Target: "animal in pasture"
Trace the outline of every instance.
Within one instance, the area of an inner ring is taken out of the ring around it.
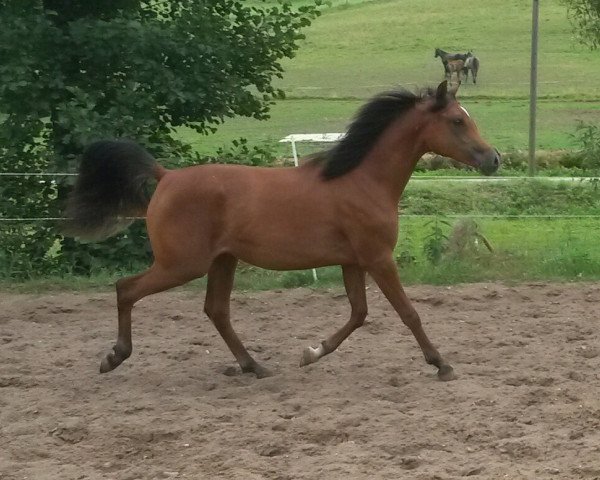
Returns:
[[[464,61],[469,54],[471,54],[471,52],[465,53],[466,54],[458,53],[450,53],[438,48],[435,48],[434,53],[434,58],[435,58],[439,57],[442,61],[455,60],[459,59]]]
[[[448,67],[448,62],[452,60],[459,60],[466,61],[468,54],[454,53],[450,53],[438,48],[435,48],[434,53],[434,59],[439,57],[443,65],[445,75],[448,75],[449,72]]]
[[[439,57],[442,63],[444,70],[444,74],[447,75],[448,73],[447,61],[445,56],[448,53],[438,48],[435,48],[434,58],[438,58]]]
[[[447,67],[446,78],[451,85],[452,81],[452,75],[456,73],[457,83],[459,85],[463,82],[461,77],[465,63],[463,60],[458,59],[456,60],[449,60],[447,63]]]
[[[477,76],[479,68],[479,59],[470,52],[469,52],[466,60],[464,65],[463,72],[465,75],[465,79],[468,80],[469,71],[471,71],[473,84],[476,84]]]
[[[66,227],[69,234],[88,239],[103,239],[129,224],[132,216],[144,215],[155,260],[148,270],[116,282],[118,333],[116,343],[99,365],[102,373],[115,369],[132,354],[132,308],[140,299],[207,275],[204,310],[232,352],[243,372],[251,372],[260,378],[271,374],[248,353],[230,322],[230,296],[238,260],[266,269],[287,270],[340,265],[351,310],[349,321],[315,348],[305,348],[299,365],[308,365],[333,352],[366,318],[365,274],[369,274],[415,337],[428,363],[437,367],[439,380],[453,380],[453,368],[440,354],[423,329],[421,320],[402,287],[393,254],[398,234],[398,201],[419,158],[428,151],[447,156],[492,175],[499,166],[500,154],[480,137],[477,127],[444,82],[437,87],[417,94],[402,89],[378,95],[361,108],[342,140],[299,168],[271,168],[210,164],[172,170],[165,169],[144,148],[129,140],[103,140],[90,145],[82,156],[79,172],[66,212],[70,219]],[[157,181],[153,195],[147,199],[145,181]]]
[[[449,79],[455,70],[449,71],[452,69],[450,62],[458,60],[462,60],[464,64],[462,68],[462,73],[468,81],[469,70],[471,72],[474,85],[476,81],[479,68],[479,60],[470,50],[466,53],[449,53],[436,47],[434,53],[434,59],[439,57],[443,64],[445,77]]]

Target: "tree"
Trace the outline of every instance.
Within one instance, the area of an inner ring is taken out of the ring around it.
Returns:
[[[564,0],[567,6],[571,21],[577,33],[578,39],[584,44],[588,46],[592,49],[597,49],[600,45],[600,0]]]
[[[187,126],[208,134],[226,118],[241,115],[264,120],[274,99],[284,94],[272,86],[272,80],[282,75],[281,59],[294,56],[302,31],[318,14],[319,0],[312,5],[294,8],[291,1],[248,2],[233,0],[114,0],[110,2],[91,2],[80,0],[0,0],[0,171],[73,171],[77,157],[85,146],[95,139],[110,137],[129,137],[141,142],[158,157],[192,157],[191,148],[171,136],[177,127]],[[15,214],[15,201],[31,215],[60,215],[60,205],[67,189],[68,179],[42,183],[30,177],[3,184],[3,197],[11,200],[1,205],[0,212]],[[57,235],[48,225],[33,229],[29,227],[17,234],[8,256],[13,257],[33,243],[37,245],[36,256],[58,240],[62,255],[71,255],[72,264],[88,271],[91,267],[89,251]],[[111,241],[107,248],[114,248],[123,237]]]

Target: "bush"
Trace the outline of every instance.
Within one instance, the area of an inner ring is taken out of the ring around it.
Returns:
[[[581,147],[580,158],[581,156],[581,166],[585,169],[596,171],[600,171],[600,126],[586,123],[580,121],[576,128],[576,132],[574,136],[578,145]]]
[[[559,164],[563,167],[571,169],[576,168],[583,168],[583,159],[581,153],[570,152],[566,152],[559,160]]]
[[[271,84],[283,74],[282,60],[293,56],[303,36],[300,31],[319,15],[320,0],[296,6],[290,1],[250,5],[240,0],[145,2],[121,0],[110,2],[77,2],[61,0],[27,2],[11,0],[0,3],[0,105],[0,172],[72,172],[85,145],[102,138],[134,138],[169,167],[200,160],[189,145],[172,137],[177,127],[187,126],[201,133],[213,132],[227,118],[238,116],[266,119],[273,101],[284,94]],[[0,275],[9,278],[67,272],[87,274],[103,268],[149,262],[150,256],[144,226],[136,224],[120,236],[97,244],[83,244],[62,236],[51,222],[20,223],[6,222],[0,226]],[[44,183],[34,176],[0,182],[0,216],[5,218],[60,217],[73,179],[57,178]],[[254,165],[267,163],[269,153],[239,141],[232,151],[220,151],[225,160]]]
[[[526,170],[528,166],[528,159],[527,152],[520,150],[516,150],[507,152],[502,155],[502,168],[507,168],[517,170]]]
[[[447,247],[447,252],[451,257],[462,258],[467,257],[474,253],[482,246],[490,252],[494,251],[489,241],[481,232],[480,226],[476,221],[471,218],[465,218],[457,221],[454,225],[448,238]]]
[[[450,223],[442,219],[436,218],[433,220],[426,223],[426,226],[431,226],[431,232],[425,237],[424,241],[423,250],[426,258],[431,264],[436,265],[440,262],[444,253],[447,249],[448,245],[448,237],[444,232],[444,226],[450,227]]]
[[[247,138],[241,138],[232,141],[231,146],[226,146],[220,147],[214,157],[205,157],[206,163],[222,163],[255,166],[269,166],[273,164],[276,159],[274,148],[268,145],[249,145]]]

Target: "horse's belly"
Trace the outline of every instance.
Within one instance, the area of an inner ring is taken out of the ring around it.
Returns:
[[[345,243],[329,239],[315,240],[300,239],[292,237],[285,240],[279,241],[256,239],[238,244],[232,253],[242,261],[262,268],[274,270],[296,270],[348,263],[352,263],[352,255]]]

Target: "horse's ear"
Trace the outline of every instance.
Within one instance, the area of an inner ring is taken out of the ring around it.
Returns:
[[[437,88],[435,96],[435,109],[442,109],[447,105],[448,101],[447,95],[448,93],[448,83],[446,79],[439,84]]]
[[[448,84],[447,80],[445,80],[441,82],[437,88],[436,95],[436,99],[439,101],[445,99],[447,94],[447,90]]]

